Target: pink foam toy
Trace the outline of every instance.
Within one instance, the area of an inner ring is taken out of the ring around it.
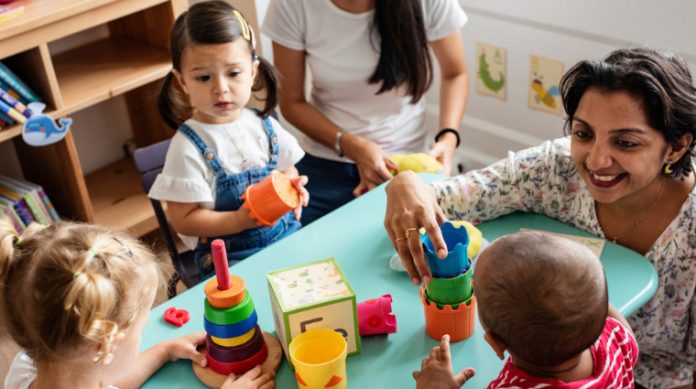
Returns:
[[[216,274],[218,289],[222,290],[226,290],[231,287],[230,282],[229,266],[227,259],[226,248],[223,240],[217,239],[211,243],[211,248],[215,272]]]
[[[389,293],[377,298],[364,301],[357,304],[359,328],[360,336],[395,333],[397,330],[396,316],[392,312],[392,298]]]

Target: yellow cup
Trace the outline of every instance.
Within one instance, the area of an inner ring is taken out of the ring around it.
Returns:
[[[338,389],[343,389],[347,387],[346,365],[347,343],[342,335],[332,330],[324,329],[313,329],[299,335],[292,340],[289,346],[289,352],[291,361],[295,368],[296,378],[300,389],[321,389],[325,388]]]

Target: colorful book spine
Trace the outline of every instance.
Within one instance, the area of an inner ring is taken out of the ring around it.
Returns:
[[[23,103],[28,103],[27,101],[23,101],[22,98],[18,92],[10,87],[9,86],[9,85],[5,83],[0,78],[0,88],[7,92],[10,96],[17,100],[19,100]]]
[[[12,125],[15,124],[15,121],[6,114],[4,112],[0,111],[0,119],[8,125]]]
[[[50,199],[46,194],[43,188],[44,187],[39,186],[38,191],[38,193],[48,212],[53,222],[55,222],[60,221],[60,217],[54,207]]]
[[[27,107],[11,95],[6,91],[0,88],[0,101],[4,102],[19,112],[27,118],[30,118],[34,113]]]
[[[35,213],[40,214],[41,215],[35,218],[39,220],[44,220],[49,224],[55,221],[59,221],[60,218],[53,205],[44,190],[42,186],[32,182],[23,180],[0,175],[0,188],[3,187],[15,194],[22,195],[23,197],[30,196],[31,200],[27,201],[29,205],[34,204]]]
[[[24,116],[19,112],[3,101],[0,100],[0,111],[1,111],[11,118],[17,122],[21,123],[25,123],[27,121],[27,117]]]
[[[0,22],[18,17],[24,14],[24,7],[20,5],[14,6],[0,6]]]
[[[34,220],[44,225],[49,225],[50,223],[46,216],[31,194],[32,192],[13,180],[3,177],[0,180],[0,193],[11,198],[19,198],[29,210]],[[36,199],[38,199],[37,195]]]
[[[22,221],[16,213],[13,206],[11,204],[9,205],[0,204],[0,208],[5,215],[7,219],[11,222],[15,230],[20,234],[24,231],[25,227]]]
[[[21,97],[25,99],[29,102],[35,102],[40,101],[39,97],[23,82],[5,65],[0,61],[0,79],[4,82],[11,88],[17,91]]]
[[[4,186],[0,186],[0,195],[1,195],[12,201],[15,210],[23,221],[25,225],[28,225],[36,220],[32,214],[28,205],[23,197],[14,191],[11,190]]]

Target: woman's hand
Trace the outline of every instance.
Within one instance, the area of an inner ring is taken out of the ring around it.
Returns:
[[[384,224],[385,228],[413,283],[417,285],[422,281],[426,284],[430,281],[431,273],[425,259],[418,229],[424,227],[439,257],[444,259],[447,255],[447,248],[441,233],[439,225],[445,221],[446,217],[438,203],[434,189],[413,172],[407,171],[399,174],[386,186],[387,202]]]
[[[221,386],[221,389],[270,389],[274,388],[274,380],[275,372],[272,371],[261,375],[261,369],[260,365],[258,365],[238,378],[234,373],[231,373]]]
[[[342,139],[343,149],[347,157],[355,162],[359,172],[360,178],[360,182],[353,192],[354,197],[358,197],[393,177],[390,170],[396,170],[397,166],[378,145],[374,143],[353,135],[346,133]]]
[[[433,145],[429,154],[443,165],[443,173],[448,176],[451,174],[453,161],[456,150],[456,135],[449,133],[445,133],[440,137],[438,142]]]
[[[473,368],[466,368],[462,370],[455,376],[452,370],[449,335],[444,335],[441,340],[440,345],[433,348],[428,356],[422,361],[421,370],[412,372],[418,389],[456,389],[461,387],[470,379],[474,376],[475,372]]]
[[[304,175],[300,176],[292,177],[291,182],[293,186],[299,192],[300,203],[297,208],[293,211],[295,216],[296,220],[300,220],[302,212],[302,208],[307,206],[309,201],[310,196],[308,192],[305,187],[308,181],[308,177]]]

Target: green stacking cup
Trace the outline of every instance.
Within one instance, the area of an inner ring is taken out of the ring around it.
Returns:
[[[445,278],[432,278],[430,283],[426,287],[427,296],[436,303],[445,304],[457,304],[469,299],[473,292],[472,281],[473,267],[470,267],[468,271],[455,277]]]

